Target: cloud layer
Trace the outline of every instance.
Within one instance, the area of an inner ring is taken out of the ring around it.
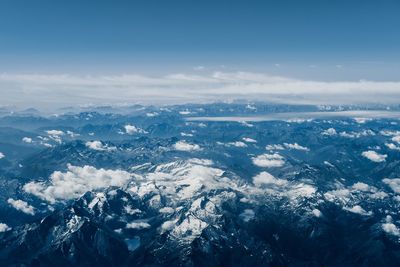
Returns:
[[[6,73],[0,74],[0,90],[2,94],[2,100],[0,104],[25,105],[52,105],[62,106],[78,104],[100,104],[137,103],[166,104],[188,102],[205,102],[238,98],[242,98],[283,102],[308,103],[343,103],[366,102],[395,102],[394,96],[400,96],[400,82],[380,81],[339,81],[333,82],[302,80],[285,77],[273,76],[264,73],[242,72],[203,72],[199,74],[193,74],[179,73],[155,76],[150,76],[134,74],[108,75],[28,74],[12,74]]]

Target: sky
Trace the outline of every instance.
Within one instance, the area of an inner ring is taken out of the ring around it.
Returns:
[[[111,99],[117,102],[133,96],[137,100],[146,99],[155,102],[158,97],[173,93],[175,97],[183,99],[180,95],[192,95],[192,101],[200,97],[193,95],[193,90],[209,95],[210,90],[221,96],[237,94],[231,86],[243,83],[241,77],[228,83],[221,81],[219,76],[238,77],[243,73],[254,78],[246,81],[246,85],[259,86],[258,90],[248,90],[249,94],[292,93],[316,93],[314,89],[307,89],[310,83],[326,83],[331,87],[339,87],[348,84],[347,89],[337,88],[338,92],[353,90],[355,95],[362,93],[392,95],[400,90],[399,84],[400,80],[400,1],[378,0],[263,0],[213,0],[192,1],[162,0],[131,1],[117,0],[38,0],[34,1],[12,0],[0,0],[0,89],[3,93],[2,105],[24,104],[29,99],[38,105],[63,104],[60,98],[75,99],[96,103],[105,102],[109,96],[107,90],[110,77],[115,81],[111,90],[122,95],[121,99]],[[266,83],[265,76],[273,80],[273,87],[288,86],[287,81],[299,83],[299,89],[294,88],[274,92],[269,79]],[[145,86],[136,80],[127,83],[126,76],[150,80]],[[182,78],[192,80],[186,89],[189,93],[181,89]],[[202,87],[198,79],[217,79]],[[366,81],[373,82],[377,89],[365,88]],[[151,87],[151,94],[144,94]],[[279,86],[274,83],[279,79]],[[155,85],[153,79],[159,80]],[[180,79],[169,79],[174,76]]]

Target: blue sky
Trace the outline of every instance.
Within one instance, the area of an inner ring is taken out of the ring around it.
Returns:
[[[175,97],[181,101],[184,94],[189,100],[200,99],[200,95],[192,95],[194,90],[209,100],[211,92],[219,94],[222,100],[228,94],[233,95],[256,96],[264,94],[308,94],[328,91],[332,96],[339,92],[343,95],[351,93],[356,100],[360,94],[368,94],[368,102],[376,96],[385,94],[385,99],[393,100],[393,93],[400,94],[400,0],[277,0],[273,1],[237,0],[208,0],[196,1],[158,0],[129,1],[117,0],[0,0],[0,89],[3,97],[0,104],[50,103],[57,106],[58,100],[70,100],[59,104],[69,105],[78,99],[86,102],[100,103],[113,98],[113,102],[124,101],[129,98],[155,100],[157,94],[162,100],[174,90]],[[149,96],[143,93],[155,89]],[[238,84],[244,84],[240,89],[234,88]],[[121,90],[117,94],[109,95],[116,90]]]
[[[167,1],[77,0],[39,0],[35,1],[1,0],[0,5],[0,60],[0,70],[44,70],[121,71],[125,70],[162,71],[165,66],[174,69],[199,65],[242,67],[260,69],[279,65],[286,66],[288,72],[299,71],[300,75],[313,71],[300,69],[308,66],[328,69],[337,65],[364,68],[358,72],[368,75],[374,67],[383,76],[374,78],[396,78],[391,66],[398,64],[400,57],[400,1],[338,0],[324,0],[228,1],[179,1],[173,0]],[[330,75],[320,71],[323,78]]]

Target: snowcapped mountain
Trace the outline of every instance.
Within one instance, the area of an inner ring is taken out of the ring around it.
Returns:
[[[88,112],[36,119],[30,124],[26,114],[0,118],[0,135],[3,139],[0,143],[0,221],[0,266],[294,266],[397,266],[400,259],[400,200],[400,131],[398,118],[374,116],[367,112],[364,118],[332,114],[308,113],[319,107],[271,106],[253,103],[250,110],[245,104],[184,105],[158,109],[154,107],[135,107],[123,113]],[[274,113],[270,111],[287,111],[284,115]],[[249,115],[258,117],[247,121]],[[194,115],[206,118],[188,118]]]

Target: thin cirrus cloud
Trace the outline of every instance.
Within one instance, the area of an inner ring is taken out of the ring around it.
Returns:
[[[385,102],[390,103],[394,101],[394,96],[400,96],[400,82],[382,81],[337,81],[331,82],[295,79],[281,76],[274,76],[263,73],[243,72],[211,72],[213,73],[191,74],[179,73],[155,76],[132,74],[110,75],[35,74],[14,74],[6,73],[0,74],[0,90],[2,94],[1,105],[41,106],[51,106],[58,107],[67,105],[132,103],[153,104],[172,104],[190,102],[207,102],[219,100],[246,99],[266,100],[276,102],[315,104],[340,104],[370,102]]]

